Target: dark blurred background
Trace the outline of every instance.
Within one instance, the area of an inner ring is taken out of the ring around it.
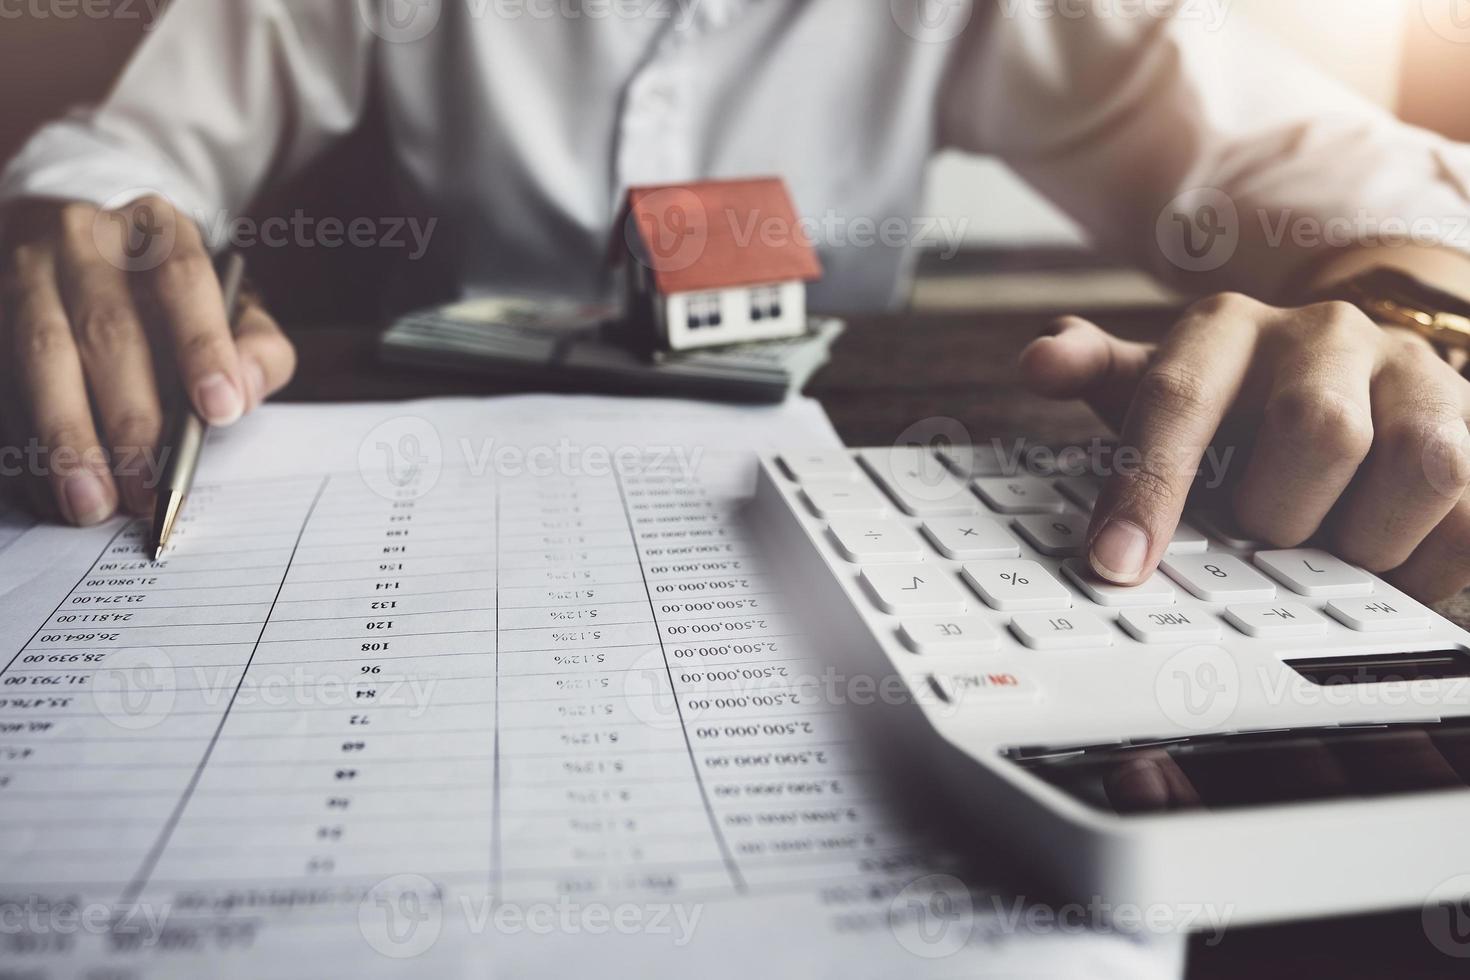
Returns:
[[[1470,0],[1230,0],[1233,6],[1375,100],[1393,108],[1410,121],[1470,142]],[[0,161],[8,158],[37,126],[71,107],[100,99],[151,25],[160,0],[0,0]],[[1061,220],[994,169],[985,170],[968,161],[943,161],[936,169],[929,207],[978,213],[983,200],[986,220],[975,222],[978,234],[967,253],[940,268],[928,261],[929,281],[920,283],[915,302],[941,309],[965,309],[979,292],[971,280],[996,266],[996,254],[1012,248],[1047,249],[1060,254],[1076,248]],[[382,306],[377,287],[393,255],[383,249],[257,249],[249,256],[253,273],[282,319],[374,319]],[[277,189],[251,207],[252,216],[286,215],[299,206],[318,218],[382,212],[385,166],[376,121],[370,116],[361,129],[291,186]]]
[[[92,103],[103,97],[151,26],[159,0],[77,0],[73,9],[111,7],[115,16],[38,16],[29,1],[9,3],[0,0],[0,160],[8,160],[36,128],[72,107]],[[310,320],[375,321],[381,312],[387,268],[395,257],[390,249],[258,248],[247,250],[252,277],[283,322]],[[251,216],[289,215],[299,207],[318,219],[382,213],[386,165],[374,166],[385,158],[375,119],[370,115],[363,125],[300,178],[253,203]],[[57,12],[69,7],[65,0],[48,8]],[[229,0],[192,0],[196,2],[233,2]]]

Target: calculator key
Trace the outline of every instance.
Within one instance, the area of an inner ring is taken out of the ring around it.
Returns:
[[[961,515],[978,511],[979,507],[962,482],[953,476],[935,454],[917,447],[894,447],[885,449],[869,449],[860,451],[860,458],[864,466],[906,513],[916,516]]]
[[[1016,518],[1012,524],[1036,550],[1047,556],[1058,557],[1081,555],[1089,523],[1087,516],[1075,513],[1065,513],[1058,515],[1038,515]]]
[[[830,520],[829,531],[834,542],[848,561],[860,563],[880,563],[921,562],[925,556],[922,541],[907,525],[896,520],[879,518],[840,517]]]
[[[1095,506],[1101,491],[1103,479],[1093,476],[1084,475],[1063,477],[1054,482],[1059,491],[1085,511],[1090,512]]]
[[[1166,554],[1192,554],[1204,552],[1208,547],[1208,539],[1203,533],[1188,523],[1181,521],[1177,527],[1174,535],[1166,549]]]
[[[1011,629],[1021,641],[1033,649],[1050,650],[1105,647],[1112,645],[1113,631],[1106,623],[1086,612],[1071,611],[1060,613],[1023,613],[1012,618]]]
[[[849,453],[844,451],[785,453],[779,458],[793,478],[802,483],[813,481],[857,481],[863,476]]]
[[[1268,601],[1275,597],[1276,590],[1271,581],[1238,558],[1231,555],[1209,552],[1195,555],[1167,556],[1161,566],[1170,577],[1196,597],[1210,602],[1241,602]]]
[[[993,651],[999,646],[1001,634],[983,618],[972,614],[948,617],[911,617],[900,620],[900,632],[905,643],[915,652],[921,654],[943,654]]]
[[[818,517],[829,519],[838,516],[858,516],[883,517],[891,514],[891,509],[882,494],[868,482],[840,482],[827,480],[805,484],[802,488],[802,493]]]
[[[984,705],[1028,705],[1037,701],[1041,696],[1041,689],[1028,674],[1016,670],[993,671],[984,670],[964,671],[951,670],[932,674],[929,679],[945,701],[959,706]]]
[[[1374,578],[1368,573],[1325,552],[1313,549],[1292,549],[1258,552],[1254,557],[1255,563],[1295,593],[1308,597],[1329,598],[1369,595],[1374,591]]]
[[[1059,478],[1055,483],[1057,489],[1089,515],[1095,507],[1103,482],[1099,477],[1083,475]],[[1167,554],[1185,554],[1207,551],[1208,539],[1204,534],[1187,522],[1181,521],[1166,549]]]
[[[885,611],[896,615],[964,613],[968,606],[966,595],[945,570],[935,565],[910,564],[862,568],[862,577],[879,606]]]
[[[1235,525],[1233,519],[1211,510],[1201,510],[1192,514],[1192,518],[1206,534],[1230,548],[1242,550],[1254,550],[1260,547],[1260,544],[1247,537]]]
[[[1132,587],[1119,586],[1106,582],[1095,575],[1084,558],[1072,558],[1065,561],[1062,566],[1064,574],[1096,604],[1112,607],[1161,606],[1175,603],[1176,590],[1165,576],[1155,573],[1142,583]]]
[[[1268,639],[1315,636],[1326,632],[1328,621],[1312,608],[1292,602],[1229,605],[1225,614],[1228,621],[1243,633],[1254,638]]]
[[[977,477],[1000,476],[1012,470],[1004,453],[994,445],[989,443],[981,445],[955,445],[939,448],[937,454],[953,472],[966,479],[971,479]]]
[[[1128,609],[1120,614],[1120,623],[1127,632],[1142,643],[1181,643],[1212,642],[1219,639],[1221,632],[1219,621],[1207,611],[1174,607]]]
[[[1072,605],[1071,595],[1040,563],[1024,560],[967,561],[963,567],[963,577],[991,608],[1003,611],[1043,610],[1067,609]]]
[[[1380,596],[1375,598],[1361,598],[1334,600],[1327,605],[1328,613],[1349,628],[1360,632],[1397,631],[1420,631],[1429,629],[1432,624],[1432,617],[1428,610],[1414,602],[1395,596]]]
[[[1047,480],[1026,473],[1011,477],[987,477],[974,480],[972,486],[989,507],[1002,514],[1023,514],[1060,513],[1066,509],[1066,501]]]
[[[1019,558],[1021,553],[1020,543],[999,520],[983,516],[933,518],[925,520],[922,526],[926,535],[944,556],[956,560]]]

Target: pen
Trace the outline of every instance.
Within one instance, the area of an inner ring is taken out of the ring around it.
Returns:
[[[152,526],[153,560],[159,561],[192,485],[208,426],[192,408],[185,397],[177,408],[174,426],[165,445],[170,455],[159,489]],[[244,259],[238,252],[229,252],[217,265],[227,317],[232,327],[237,316],[244,270]]]

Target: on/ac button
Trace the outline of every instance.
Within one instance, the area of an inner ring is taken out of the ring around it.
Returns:
[[[1039,686],[1025,672],[997,669],[993,670],[956,671],[937,672],[929,675],[930,686],[943,702],[961,707],[977,704],[1019,704],[1034,703],[1042,695]]]

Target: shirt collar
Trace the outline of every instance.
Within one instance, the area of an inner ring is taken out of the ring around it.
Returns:
[[[744,13],[746,8],[762,0],[672,0],[680,9],[680,17],[685,18],[699,31],[704,32],[721,30],[733,23]]]

